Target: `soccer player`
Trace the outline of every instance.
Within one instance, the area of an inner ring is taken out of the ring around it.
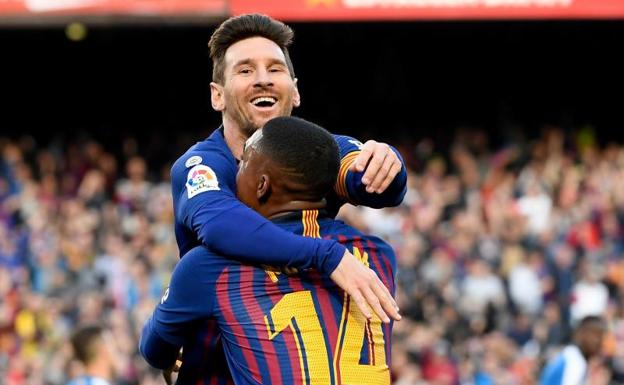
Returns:
[[[585,385],[587,382],[587,376],[588,362],[592,357],[597,356],[600,352],[606,328],[604,321],[600,317],[592,316],[587,316],[580,321],[574,332],[573,343],[567,346],[547,364],[542,373],[540,381],[540,385]]]
[[[315,267],[323,277],[329,277],[351,295],[352,299],[367,317],[372,317],[371,309],[385,322],[389,322],[389,317],[400,319],[396,304],[378,277],[365,267],[343,246],[334,240],[307,238],[286,232],[243,205],[235,196],[235,176],[245,141],[271,118],[290,115],[292,109],[300,104],[300,97],[288,49],[293,37],[293,31],[283,23],[262,15],[245,15],[225,20],[209,39],[210,55],[213,62],[213,81],[211,85],[211,101],[214,109],[222,113],[222,126],[207,139],[194,145],[176,161],[171,171],[175,218],[175,231],[181,256],[194,247],[203,244],[214,253],[233,259],[300,269]],[[396,206],[401,202],[406,190],[406,172],[398,153],[386,144],[370,141],[363,145],[354,139],[346,136],[334,136],[341,154],[341,167],[334,193],[328,197],[328,212],[333,216],[345,201],[372,207]]]
[[[213,371],[223,368],[219,358],[211,356],[216,327],[219,332],[235,384],[391,384],[389,371],[391,324],[385,324],[377,317],[368,320],[353,302],[351,297],[314,269],[299,270],[244,264],[220,257],[202,245],[189,251],[176,266],[167,292],[144,327],[139,350],[152,366],[165,369],[174,362],[180,347],[185,348],[177,384],[213,384]],[[247,141],[237,177],[238,196],[243,202],[287,231],[314,238],[328,237],[337,240],[357,256],[360,264],[370,267],[379,275],[389,291],[394,292],[395,257],[391,248],[378,238],[367,236],[333,218],[327,211],[326,196],[336,181],[340,163],[338,147],[330,134],[318,126],[298,118],[281,117],[271,120]]]
[[[109,345],[112,341],[107,341],[102,328],[98,326],[87,326],[79,329],[72,335],[71,340],[74,356],[84,366],[84,374],[70,381],[67,385],[109,385],[114,373],[114,353]]]

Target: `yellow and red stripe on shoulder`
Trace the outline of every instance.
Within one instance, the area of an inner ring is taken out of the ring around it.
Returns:
[[[320,227],[318,221],[318,214],[319,214],[318,210],[303,210],[302,216],[303,228],[303,236],[315,238],[320,238]]]
[[[335,187],[336,192],[339,197],[345,200],[350,200],[346,183],[346,177],[349,170],[353,164],[356,158],[360,154],[361,150],[357,150],[351,152],[347,154],[342,158],[339,172],[337,180]]]

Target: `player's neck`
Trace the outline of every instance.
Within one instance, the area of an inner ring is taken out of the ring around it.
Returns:
[[[313,201],[291,200],[279,204],[267,205],[261,209],[261,214],[267,218],[272,219],[294,212],[306,210],[317,210],[326,208],[326,200],[317,201]]]
[[[223,121],[224,133],[224,137],[227,145],[231,152],[236,159],[240,160],[242,156],[244,145],[248,137],[235,123],[225,117],[224,117]]]

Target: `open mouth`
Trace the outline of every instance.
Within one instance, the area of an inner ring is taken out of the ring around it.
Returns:
[[[277,103],[277,99],[275,97],[269,96],[261,96],[255,98],[251,100],[251,104],[255,106],[255,107],[264,108],[268,108],[272,107]]]

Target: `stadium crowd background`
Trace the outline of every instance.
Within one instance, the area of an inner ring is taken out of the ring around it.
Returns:
[[[543,362],[568,341],[571,323],[588,314],[600,314],[607,318],[609,328],[602,359],[591,364],[590,385],[620,384],[624,379],[624,146],[618,144],[600,145],[591,127],[565,131],[547,126],[539,135],[501,145],[489,143],[485,130],[457,128],[448,148],[427,137],[397,144],[410,168],[409,191],[401,207],[383,210],[346,207],[340,215],[355,226],[388,240],[395,247],[399,258],[399,301],[405,319],[395,324],[392,370],[396,385],[534,385]],[[3,385],[60,385],[81,371],[72,359],[67,336],[80,324],[99,322],[108,327],[116,346],[117,384],[161,384],[161,377],[136,354],[140,327],[162,294],[178,256],[173,233],[168,166],[150,167],[150,146],[140,147],[136,138],[127,136],[120,150],[86,138],[39,143],[31,136],[0,138],[0,380]]]

